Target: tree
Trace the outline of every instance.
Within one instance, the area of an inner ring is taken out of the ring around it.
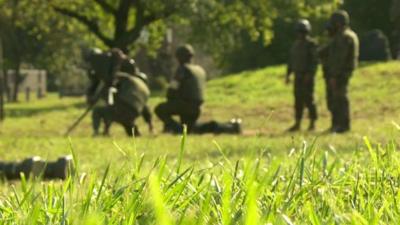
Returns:
[[[200,16],[194,14],[191,19],[193,26],[192,39],[210,51],[220,65],[228,72],[234,72],[286,62],[289,45],[293,40],[293,23],[300,18],[307,18],[311,20],[315,28],[315,33],[322,37],[323,31],[323,25],[330,13],[337,8],[339,1],[323,0],[291,0],[287,1],[277,0],[252,0],[246,1],[233,0],[229,1],[203,1]]]
[[[393,34],[394,38],[393,37],[395,44],[393,46],[395,50],[394,51],[396,54],[397,58],[400,58],[400,0],[392,0],[391,13],[391,21],[394,26],[394,30]]]
[[[381,30],[389,39],[391,44],[392,52],[394,53],[396,45],[398,38],[395,32],[395,24],[391,20],[389,13],[392,6],[397,0],[353,0],[351,1],[344,1],[343,8],[348,11],[351,17],[351,25],[354,30],[360,35],[372,30],[377,29]]]
[[[13,92],[8,100],[14,101],[18,101],[18,96],[19,86],[24,77],[20,72],[21,65],[24,60],[29,58],[33,58],[34,53],[38,50],[35,48],[41,47],[35,42],[35,38],[30,31],[34,26],[34,24],[23,24],[25,14],[22,14],[22,10],[25,5],[23,1],[15,0],[11,0],[7,1],[4,1],[2,5],[1,18],[2,18],[0,26],[2,39],[4,43],[5,63],[5,74],[7,74],[6,68],[12,68],[14,71],[14,77]],[[6,76],[6,81],[8,77]]]
[[[142,0],[72,0],[68,1],[60,0],[53,0],[51,3],[54,10],[63,15],[74,19],[82,24],[106,46],[110,48],[117,47],[128,53],[130,48],[140,37],[144,29],[159,22],[178,14],[183,11],[190,8],[194,0],[154,0],[150,1]]]
[[[31,0],[0,0],[0,36],[2,37],[4,45],[4,71],[11,69],[16,71],[15,87],[10,100],[16,101],[19,83],[23,80],[23,76],[19,72],[22,66],[32,68],[39,68],[47,70],[50,80],[57,75],[64,74],[69,71],[68,66],[79,64],[79,45],[91,39],[81,31],[81,27],[76,24],[65,21],[52,11],[48,3],[36,0],[33,5]],[[82,40],[77,43],[77,39]]]

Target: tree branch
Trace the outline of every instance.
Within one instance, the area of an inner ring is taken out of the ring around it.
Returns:
[[[115,38],[117,39],[127,31],[128,22],[129,18],[129,11],[132,3],[131,1],[133,0],[120,0],[118,8],[116,11],[115,18]]]
[[[104,0],[94,0],[103,10],[111,14],[115,14],[114,15],[118,12],[117,11],[112,5],[108,3]]]
[[[75,19],[84,25],[94,34],[106,45],[109,47],[113,47],[113,43],[112,40],[105,36],[100,30],[100,28],[97,22],[98,21],[92,20],[86,16],[73,11],[55,6],[53,6],[53,9],[57,12],[68,17]]]
[[[125,35],[123,37],[123,42],[128,44],[133,42],[140,37],[141,32],[144,27],[149,25],[152,23],[161,19],[165,19],[173,15],[177,9],[176,7],[172,7],[168,9],[165,9],[165,11],[161,13],[156,14],[156,13],[145,15],[145,11],[142,4],[141,5],[140,1],[136,1],[135,3],[136,9],[136,23],[134,27],[127,31]]]

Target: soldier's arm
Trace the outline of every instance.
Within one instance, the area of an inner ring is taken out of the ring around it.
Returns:
[[[101,80],[91,78],[89,87],[86,92],[86,100],[88,104],[92,104],[92,101],[94,101],[94,96],[96,93],[96,92],[100,85]]]
[[[318,65],[319,60],[318,59],[318,50],[317,43],[312,42],[310,46],[310,53],[309,51],[310,62],[308,70],[308,73],[312,76],[314,76],[316,73]]]
[[[293,73],[293,50],[294,46],[292,46],[289,52],[289,55],[287,65],[286,79],[289,79],[291,74]]]

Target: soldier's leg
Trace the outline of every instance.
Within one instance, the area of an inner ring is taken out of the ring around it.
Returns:
[[[306,107],[307,106],[309,113],[310,123],[309,130],[314,130],[315,128],[315,122],[318,118],[317,109],[314,99],[314,79],[312,79],[304,86],[306,87],[304,91],[305,103]]]
[[[47,179],[66,179],[69,175],[73,175],[74,173],[73,160],[72,156],[68,155],[70,156],[64,156],[57,159],[56,161],[47,163],[46,168],[44,172],[44,178]]]
[[[193,129],[194,128],[199,117],[200,117],[201,111],[199,107],[195,107],[197,108],[193,108],[185,110],[183,114],[182,112],[180,116],[182,126],[184,123],[187,127],[187,129],[188,133],[192,133]]]
[[[101,123],[103,117],[102,116],[102,111],[101,107],[96,107],[93,109],[92,116],[92,126],[94,134],[94,135],[98,135]]]
[[[150,109],[148,105],[145,105],[142,112],[142,116],[147,124],[149,128],[149,130],[152,134],[153,130],[152,115],[152,114]]]
[[[122,124],[122,125],[126,133],[129,137],[133,137],[133,136],[137,137],[141,136],[141,134],[139,130],[138,126],[133,123],[126,123]]]
[[[329,129],[329,130],[333,130],[335,127],[337,123],[336,121],[335,110],[335,100],[334,91],[331,86],[330,83],[330,81],[328,77],[325,77],[326,93],[326,101],[327,107],[331,115],[331,126]]]
[[[294,105],[295,113],[295,124],[288,130],[291,131],[296,131],[300,129],[302,117],[303,117],[304,105],[304,87],[302,79],[301,80],[300,76],[296,76],[294,86],[294,95],[295,101]]]
[[[345,132],[346,131],[350,130],[350,106],[348,96],[348,83],[349,79],[347,78],[343,78],[338,81],[337,106],[337,111],[338,115],[337,120],[338,118],[339,131]]]
[[[178,115],[180,106],[172,101],[167,101],[169,102],[162,103],[158,105],[155,109],[155,113],[162,122],[163,122],[164,126],[164,132],[174,132],[178,133],[181,126],[178,122],[173,119],[173,115]]]
[[[131,116],[130,118],[120,122],[122,126],[123,126],[126,133],[129,137],[135,136],[137,137],[141,135],[138,128],[135,124],[135,122],[136,118],[140,115],[138,113],[132,112],[130,116]]]
[[[333,111],[333,92],[328,78],[325,78],[326,95],[326,102],[328,110],[331,112]]]
[[[112,108],[109,106],[105,108],[104,107],[102,114],[103,114],[104,126],[103,135],[105,136],[109,136],[110,134],[110,129],[113,121],[114,115]]]

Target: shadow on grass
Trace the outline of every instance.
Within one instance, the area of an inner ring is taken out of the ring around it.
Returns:
[[[21,107],[9,109],[6,108],[5,111],[6,117],[11,118],[18,118],[35,116],[35,115],[48,113],[57,111],[61,111],[66,110],[72,108],[85,108],[86,104],[84,102],[80,102],[70,105],[63,105],[55,106],[39,107],[35,108],[29,107]]]

